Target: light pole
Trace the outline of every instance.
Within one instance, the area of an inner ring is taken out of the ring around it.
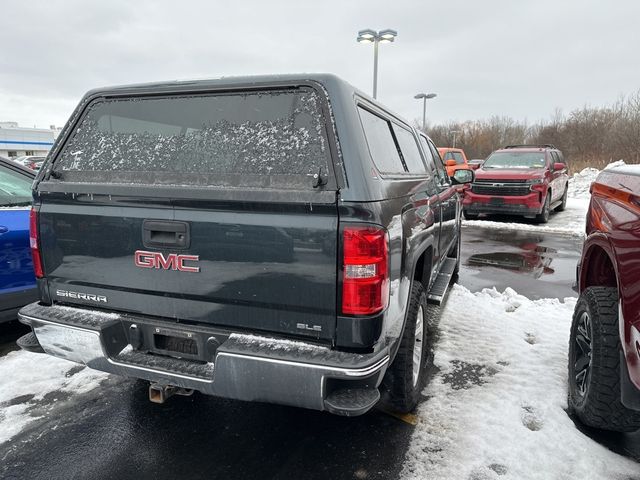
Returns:
[[[453,143],[452,148],[455,148],[456,142],[456,135],[460,132],[457,130],[451,130],[451,132],[453,136]]]
[[[415,99],[422,99],[423,101],[423,107],[422,126],[422,130],[425,131],[426,129],[426,100],[434,98],[438,95],[434,93],[424,94],[426,93],[419,93],[414,96]]]
[[[388,29],[377,31],[370,29],[366,29],[358,32],[357,42],[362,43],[374,43],[374,60],[373,83],[373,99],[377,98],[377,82],[378,60],[378,43],[392,43],[397,35],[397,31],[390,29]]]

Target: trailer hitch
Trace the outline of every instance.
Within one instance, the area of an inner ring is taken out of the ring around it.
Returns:
[[[170,385],[166,385],[155,383],[151,383],[149,387],[149,400],[154,403],[162,404],[169,398],[174,395],[189,396],[193,394],[194,390]]]

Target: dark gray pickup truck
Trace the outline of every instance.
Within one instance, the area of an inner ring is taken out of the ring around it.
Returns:
[[[350,415],[364,414],[380,400],[382,392],[401,411],[413,410],[424,382],[427,301],[441,302],[459,263],[461,201],[455,184],[473,180],[469,170],[449,180],[433,142],[376,101],[332,75],[287,75],[134,85],[93,90],[83,98],[35,180],[31,243],[37,272],[40,301],[22,308],[19,319],[34,331],[18,340],[21,347],[78,362],[95,369],[150,381],[150,399],[160,402],[172,394],[202,393],[243,400],[271,402]]]

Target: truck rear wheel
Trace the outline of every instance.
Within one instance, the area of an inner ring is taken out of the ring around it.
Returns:
[[[636,431],[640,427],[640,413],[628,409],[621,403],[620,366],[620,355],[621,347],[618,326],[618,294],[616,288],[606,287],[589,287],[581,294],[575,309],[570,335],[569,358],[569,382],[568,403],[570,412],[574,413],[585,425],[601,429],[622,432]]]
[[[425,382],[425,366],[427,358],[427,306],[426,293],[422,284],[417,281],[413,283],[406,323],[399,349],[393,362],[388,369],[385,377],[384,384],[389,396],[388,400],[392,408],[403,413],[408,413],[415,409]]]

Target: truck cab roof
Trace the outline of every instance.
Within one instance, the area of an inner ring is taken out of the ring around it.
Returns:
[[[412,124],[367,94],[335,75],[323,73],[301,73],[293,74],[244,76],[234,76],[205,79],[165,81],[101,87],[89,91],[84,96],[53,147],[51,155],[54,160],[73,131],[90,103],[100,99],[113,100],[139,96],[204,94],[208,93],[240,91],[254,91],[300,87],[313,87],[324,100],[325,115],[330,123],[328,138],[332,152],[337,185],[342,201],[375,201],[390,197],[391,183],[399,181],[395,176],[371,174],[376,169],[369,152],[357,106],[362,106],[410,130],[416,131]],[[37,182],[48,179],[48,170],[52,165],[50,161],[44,172],[38,177]]]
[[[244,89],[248,87],[260,88],[266,86],[288,85],[292,84],[314,82],[333,89],[338,88],[365,97],[377,104],[376,100],[336,75],[327,73],[301,73],[299,74],[273,74],[238,76],[224,76],[212,78],[175,80],[118,85],[101,87],[90,90],[85,96],[106,95],[113,93],[119,94],[144,93],[151,91],[164,91],[207,90],[223,88],[240,88]]]

